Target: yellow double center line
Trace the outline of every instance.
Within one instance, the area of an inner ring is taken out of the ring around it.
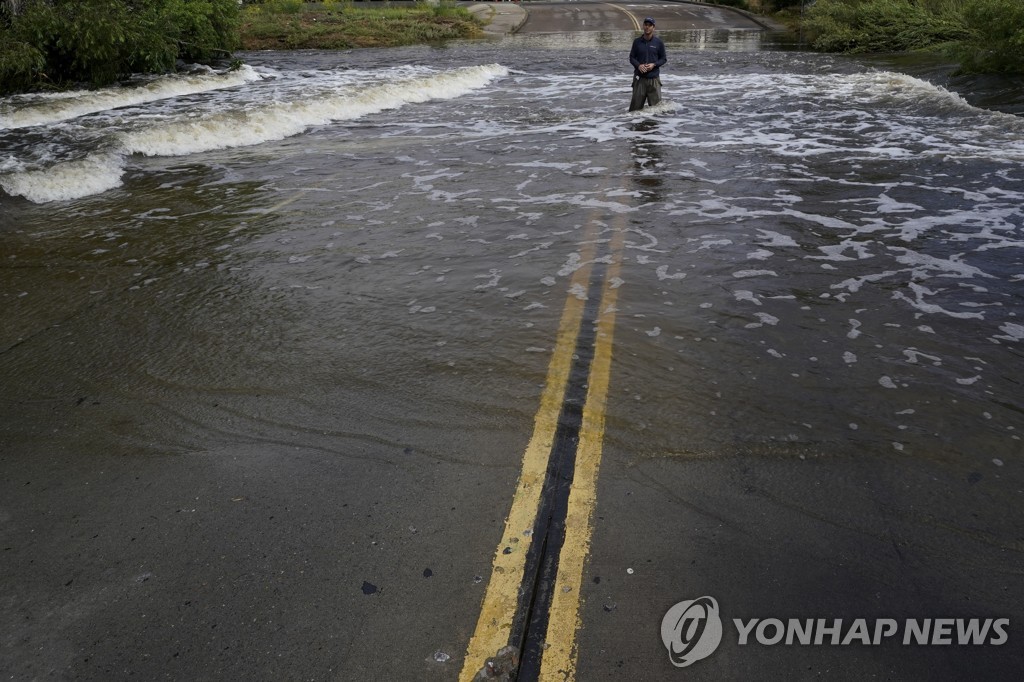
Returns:
[[[579,626],[580,587],[585,560],[589,551],[598,472],[601,457],[618,288],[625,227],[623,218],[614,227],[610,244],[611,262],[605,273],[597,315],[593,358],[591,363],[565,523],[565,536],[558,558],[558,567],[544,635],[546,647],[541,658],[540,679],[573,680],[576,662],[575,636]],[[586,306],[585,296],[571,295],[566,300],[540,406],[534,420],[534,431],[524,454],[520,478],[493,563],[492,573],[474,635],[469,642],[460,681],[469,682],[487,659],[509,643],[520,599],[528,551],[542,501],[542,494],[569,379]],[[570,292],[588,291],[598,242],[597,227],[592,220],[580,254],[582,264],[572,276]]]
[[[640,32],[642,31],[642,27],[636,16],[631,12],[620,6],[613,4],[608,4],[608,6],[613,8],[626,14],[630,19],[636,31]]]

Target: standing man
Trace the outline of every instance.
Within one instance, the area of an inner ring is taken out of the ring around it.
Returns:
[[[661,99],[660,67],[667,63],[665,46],[661,39],[655,36],[655,20],[651,17],[645,17],[643,24],[643,34],[633,41],[629,59],[634,68],[632,95],[629,111],[641,110],[646,102],[653,106],[659,103]]]

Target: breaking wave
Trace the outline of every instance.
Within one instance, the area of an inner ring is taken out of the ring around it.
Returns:
[[[56,161],[38,159],[31,161],[9,157],[3,162],[0,189],[35,203],[75,199],[100,193],[120,186],[129,156],[185,156],[215,150],[257,145],[298,135],[314,127],[338,121],[351,120],[414,103],[455,98],[488,85],[494,79],[509,74],[505,67],[494,64],[431,72],[422,70],[396,78],[378,75],[303,96],[303,90],[277,90],[274,97],[253,101],[233,101],[204,108],[181,107],[169,114],[139,113],[122,122],[124,130],[111,133],[83,158]],[[141,98],[173,97],[171,90],[179,85],[162,84],[137,95],[134,101],[118,90],[36,104],[6,117],[3,122],[22,121],[21,125],[39,125],[99,111],[102,106],[121,106],[146,101]],[[249,68],[236,77],[250,81],[262,78]],[[226,87],[225,81],[207,80],[210,89]],[[181,86],[189,95],[197,92],[194,82],[191,91]]]

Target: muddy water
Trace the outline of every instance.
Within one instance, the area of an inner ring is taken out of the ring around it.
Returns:
[[[387,393],[392,373],[423,387],[397,414],[451,428],[426,397],[447,390],[483,410],[531,409],[517,390],[504,397],[505,376],[539,382],[584,224],[625,214],[628,228],[620,322],[618,436],[651,453],[786,443],[957,455],[983,451],[1003,460],[1021,447],[1020,343],[1023,120],[977,107],[938,85],[872,64],[828,56],[762,49],[757,33],[665,35],[675,58],[665,77],[666,103],[640,116],[622,112],[627,85],[618,48],[624,36],[601,34],[527,37],[495,44],[395,50],[381,71],[365,53],[251,54],[241,71],[156,80],[125,90],[3,101],[4,378],[8,399],[73,400],[114,390],[130,408],[163,411],[180,446],[202,441],[204,418],[176,405],[210,394],[294,396],[314,389],[336,395],[350,379],[372,393],[360,403],[370,419],[386,419],[388,408],[371,399]],[[572,65],[553,73],[544,65],[551,49],[565,50]],[[466,397],[463,370],[488,380]],[[157,420],[151,415],[131,422],[141,439]]]
[[[927,69],[774,49],[752,32],[664,33],[671,56],[662,106],[628,115],[627,33],[526,36],[495,43],[346,53],[250,53],[238,73],[201,72],[112,90],[0,101],[0,452],[4,457],[4,547],[11,549],[9,630],[20,634],[24,662],[105,678],[104,666],[162,676],[184,641],[201,667],[225,655],[207,620],[243,643],[257,671],[274,669],[280,637],[269,622],[300,626],[300,650],[332,653],[288,663],[313,678],[331,667],[364,677],[417,674],[439,645],[458,657],[478,616],[479,589],[529,434],[566,296],[586,296],[569,283],[591,241],[603,255],[615,231],[625,230],[615,338],[594,571],[620,573],[640,556],[662,558],[659,583],[635,581],[643,628],[656,625],[685,563],[668,537],[705,551],[706,584],[746,606],[759,603],[764,566],[783,577],[776,595],[816,615],[858,617],[863,592],[885,593],[906,616],[939,616],[963,594],[997,616],[1020,613],[1019,589],[1008,588],[1019,547],[1022,434],[1024,123],[1007,104],[981,109]],[[591,617],[582,665],[620,664],[626,631],[627,595],[588,577]],[[206,598],[206,612],[152,623],[137,645],[104,650],[90,634],[140,616],[108,596],[146,584],[142,608],[164,615]],[[384,593],[413,600],[400,618],[419,637],[400,656],[379,660],[397,620],[359,589],[385,575]],[[293,563],[332,580],[331,610]],[[424,568],[462,600],[429,601]],[[283,589],[281,600],[254,601],[237,581]],[[664,656],[648,637],[633,664],[642,672]],[[417,550],[415,528],[442,528]],[[913,653],[930,672],[946,663]],[[399,586],[409,563],[417,587]],[[456,556],[442,572],[438,552]]]

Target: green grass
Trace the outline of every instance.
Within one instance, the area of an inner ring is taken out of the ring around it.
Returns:
[[[368,3],[357,5],[349,0],[320,3],[304,3],[297,0],[271,0],[265,4],[247,6],[242,14],[241,31],[241,46],[246,50],[287,49],[343,49],[359,47],[391,47],[405,45],[442,42],[453,39],[477,37],[483,32],[469,11],[444,1],[435,6],[420,1],[412,5],[393,6],[388,3]]]

